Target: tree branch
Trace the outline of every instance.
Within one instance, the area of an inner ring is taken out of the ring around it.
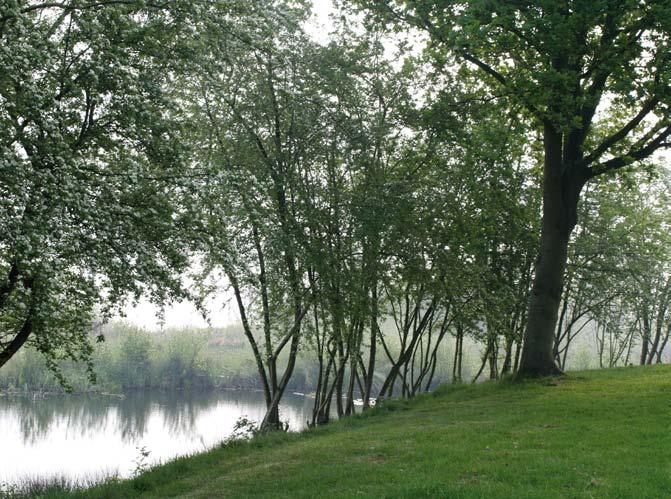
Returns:
[[[645,119],[655,108],[660,101],[657,96],[653,96],[645,102],[637,115],[635,116],[619,130],[602,141],[582,162],[584,166],[587,166],[596,160],[611,147],[621,141]]]
[[[641,147],[634,149],[630,149],[626,155],[615,157],[603,163],[600,163],[586,169],[588,179],[590,179],[607,172],[622,168],[636,162],[647,158],[660,148],[670,146],[666,139],[671,136],[671,125],[667,125],[665,129],[656,137]]]

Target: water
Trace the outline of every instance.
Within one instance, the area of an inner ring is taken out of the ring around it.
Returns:
[[[215,446],[231,434],[235,423],[242,415],[258,423],[266,412],[262,393],[237,391],[221,392],[169,393],[148,391],[128,395],[123,399],[107,396],[63,396],[36,400],[26,397],[0,397],[0,484],[18,484],[28,478],[44,480],[60,477],[79,482],[116,474],[122,477],[129,477],[136,468],[142,447],[151,453],[144,461],[149,466],[178,456],[206,450]],[[302,430],[310,416],[312,400],[303,397],[287,395],[280,409],[281,419],[288,422],[290,430]]]

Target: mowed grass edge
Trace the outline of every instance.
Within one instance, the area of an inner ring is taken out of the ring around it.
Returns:
[[[260,436],[249,442],[238,442],[194,456],[181,458],[156,468],[132,480],[108,482],[73,494],[56,488],[42,492],[42,497],[130,498],[135,497],[243,497],[304,498],[327,497],[565,498],[569,497],[658,498],[671,497],[671,366],[649,366],[568,373],[565,377],[520,383],[490,382],[477,385],[446,386],[412,401],[391,400],[367,413],[299,434],[273,434]]]

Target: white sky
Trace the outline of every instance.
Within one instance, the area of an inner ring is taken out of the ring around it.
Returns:
[[[319,41],[326,40],[331,24],[328,16],[334,12],[333,0],[313,0],[313,18],[311,23],[306,27],[306,31],[314,38]]]
[[[151,330],[159,330],[162,326],[166,328],[191,326],[196,327],[222,327],[240,321],[236,305],[231,300],[231,296],[222,293],[213,297],[208,306],[210,324],[205,320],[192,303],[186,302],[170,304],[165,307],[163,325],[158,316],[159,308],[153,305],[146,300],[141,300],[137,306],[128,305],[125,309],[125,317],[120,317],[120,319]],[[333,0],[313,0],[313,21],[306,27],[306,31],[318,41],[326,40],[330,27],[329,15],[334,12]]]

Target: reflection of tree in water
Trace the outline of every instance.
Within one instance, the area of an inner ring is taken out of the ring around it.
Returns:
[[[116,413],[118,430],[123,442],[128,443],[139,440],[147,433],[149,420],[153,414],[161,415],[166,432],[171,435],[186,434],[194,430],[197,414],[202,410],[216,404],[216,394],[176,392],[139,391],[128,394],[125,398],[106,402],[109,410],[114,408]]]
[[[129,442],[138,440],[146,433],[148,422],[152,414],[159,415],[162,419],[163,426],[167,435],[174,437],[189,435],[196,431],[197,418],[200,414],[215,408],[221,403],[241,406],[242,410],[241,414],[248,414],[257,411],[264,404],[262,394],[258,393],[234,392],[224,392],[194,391],[174,391],[160,392],[152,391],[132,393],[115,404],[117,409],[119,429],[123,442]]]
[[[165,394],[161,406],[164,426],[171,436],[175,436],[194,433],[198,414],[215,406],[216,406],[221,395],[217,393],[209,392],[170,392]]]
[[[167,432],[172,436],[190,435],[196,431],[196,424],[198,416],[221,405],[226,406],[221,414],[233,414],[231,424],[241,416],[257,419],[259,423],[265,413],[265,401],[261,392],[232,391],[218,392],[174,392],[161,394],[162,401],[158,402],[161,406],[164,426]],[[293,429],[303,428],[311,411],[311,403],[310,399],[288,395],[280,409],[281,419],[291,420]],[[226,436],[222,434],[222,438]]]
[[[109,416],[109,406],[107,402],[85,397],[59,397],[36,400],[26,397],[13,397],[0,403],[9,412],[15,411],[19,417],[21,432],[24,443],[32,444],[41,439],[55,426],[64,423],[66,432],[73,433],[84,437],[91,433],[96,433],[107,424]]]
[[[131,393],[122,399],[105,396],[67,396],[34,400],[28,397],[14,397],[0,399],[0,416],[5,413],[19,420],[24,444],[33,444],[44,437],[58,425],[65,425],[64,431],[69,435],[84,437],[98,433],[109,425],[114,424],[124,443],[137,441],[145,435],[152,413],[160,417],[167,436],[178,437],[195,433],[198,416],[222,404],[231,408],[236,415],[256,416],[263,417],[264,405],[262,393],[246,392],[163,392],[148,391]],[[301,396],[300,400],[292,400],[282,412],[291,419],[301,416],[304,400]]]
[[[153,404],[151,392],[135,392],[125,397],[124,399],[116,400],[110,406],[116,408],[118,430],[122,441],[126,443],[137,440],[145,434],[149,417],[151,413]]]

